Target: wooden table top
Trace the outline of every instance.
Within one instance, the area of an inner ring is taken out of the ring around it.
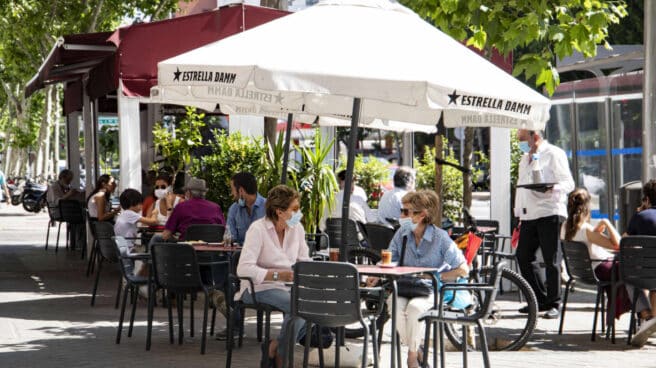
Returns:
[[[417,274],[421,273],[436,272],[438,271],[438,268],[430,267],[414,267],[406,266],[386,267],[382,267],[374,265],[355,265],[359,273],[364,274],[370,275],[387,276],[399,276]]]

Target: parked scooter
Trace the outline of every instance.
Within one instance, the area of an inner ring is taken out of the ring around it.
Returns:
[[[11,200],[11,204],[14,206],[21,204],[23,188],[25,183],[17,179],[9,179],[7,182],[7,186],[10,194]]]
[[[28,180],[23,189],[21,200],[23,207],[26,211],[36,213],[40,212],[43,208],[47,207],[46,197],[47,185],[38,184],[29,180]],[[13,197],[12,200],[13,203]]]

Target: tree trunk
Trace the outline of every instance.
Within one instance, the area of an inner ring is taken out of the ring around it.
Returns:
[[[443,201],[442,190],[443,174],[441,165],[435,164],[435,191],[439,197],[437,212],[437,217],[435,220],[435,224],[441,227],[443,211]],[[435,137],[435,157],[442,159],[443,157],[443,138],[439,133]]]
[[[35,169],[33,173],[34,177],[45,174],[45,169],[47,166],[46,162],[48,158],[48,150],[49,140],[48,140],[50,129],[50,124],[52,109],[52,94],[53,86],[46,86],[45,93],[46,102],[41,121],[41,125],[39,129],[39,133],[37,141],[36,153],[37,153]]]
[[[462,165],[466,168],[471,168],[472,159],[473,151],[474,129],[473,127],[466,127],[464,131],[464,145],[463,160]],[[471,207],[472,201],[472,192],[473,188],[472,181],[472,173],[463,173],[463,206],[469,208]]]
[[[52,172],[54,172],[55,178],[58,173],[60,156],[60,123],[61,111],[60,98],[63,91],[60,84],[56,90],[55,97],[55,102],[54,107],[55,107],[53,115],[54,119],[54,140],[53,155],[54,159]]]

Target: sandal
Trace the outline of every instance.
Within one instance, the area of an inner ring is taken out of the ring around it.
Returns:
[[[417,355],[417,359],[419,366],[419,367],[423,367],[423,363],[424,361],[423,352],[424,348],[421,344],[418,348]],[[431,368],[430,364],[427,364],[427,368]]]

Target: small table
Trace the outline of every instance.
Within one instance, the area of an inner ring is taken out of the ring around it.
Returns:
[[[397,355],[397,347],[400,347],[400,343],[397,339],[396,319],[397,299],[397,279],[403,276],[422,274],[429,274],[433,278],[434,296],[434,307],[437,307],[437,289],[438,281],[435,275],[439,268],[431,267],[411,267],[407,266],[393,267],[384,267],[368,265],[355,265],[360,274],[365,275],[387,278],[391,280],[392,288],[392,329],[391,360],[390,368],[401,367],[401,357]]]

